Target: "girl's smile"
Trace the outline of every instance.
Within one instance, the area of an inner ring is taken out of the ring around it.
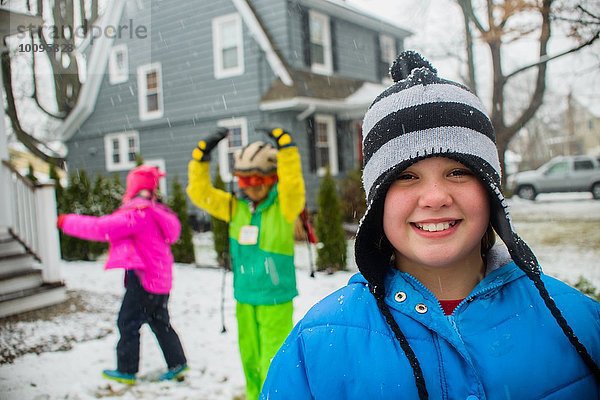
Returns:
[[[433,220],[417,222],[411,223],[412,226],[416,228],[419,233],[425,235],[430,234],[437,235],[435,237],[441,236],[443,234],[449,234],[455,230],[454,228],[460,223],[460,220],[453,220],[439,219],[437,220]]]

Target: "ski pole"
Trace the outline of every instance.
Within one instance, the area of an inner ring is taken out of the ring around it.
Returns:
[[[222,257],[224,264],[222,267],[223,269],[221,287],[221,297],[220,312],[221,316],[222,328],[221,333],[227,332],[225,321],[225,313],[224,309],[225,297],[225,289],[227,269],[231,269],[231,261],[229,245],[229,240],[227,240],[227,245],[224,252],[223,251]],[[229,200],[229,219],[227,220],[226,229],[227,235],[229,235],[229,230],[230,224],[232,217],[232,203],[234,199],[233,186],[233,176],[231,176],[229,183],[229,192],[231,196]],[[230,160],[228,160],[229,172],[232,172],[232,166]],[[228,130],[227,135],[230,134]]]
[[[222,328],[221,333],[225,333],[227,330],[225,324],[224,306],[225,298],[225,292],[226,274],[228,269],[231,269],[231,259],[229,245],[229,241],[227,248],[223,255],[224,264],[223,269],[221,289],[221,314]],[[229,192],[231,196],[229,203],[229,219],[227,223],[227,232],[229,232],[229,228],[232,217],[232,204],[234,196],[233,189],[233,177],[231,177],[229,184]]]
[[[221,316],[222,328],[221,333],[225,333],[227,330],[225,324],[224,301],[225,303],[225,290],[226,276],[227,270],[224,266],[222,275],[221,292],[221,299],[220,312]]]
[[[307,246],[308,248],[309,261],[310,273],[310,277],[313,278],[315,277],[313,261],[312,253],[312,249],[311,244],[308,237],[308,233],[305,233]]]
[[[316,243],[317,241],[316,237],[312,228],[309,221],[307,209],[305,207],[300,215],[304,230],[307,244],[309,257],[310,277],[314,278],[315,277],[313,261],[311,243]]]

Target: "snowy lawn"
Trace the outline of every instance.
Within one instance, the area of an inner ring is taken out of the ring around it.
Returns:
[[[47,399],[89,399],[102,398],[135,399],[231,399],[243,393],[244,378],[238,357],[231,272],[225,276],[225,324],[228,332],[221,333],[222,325],[220,316],[222,271],[214,268],[199,268],[188,265],[176,265],[170,305],[172,320],[185,348],[191,369],[186,380],[181,383],[142,382],[132,387],[108,383],[100,375],[102,369],[116,367],[115,348],[118,337],[115,322],[123,292],[121,271],[103,271],[101,263],[64,262],[63,274],[72,299],[70,308],[48,318],[7,322],[0,320],[0,362],[5,362],[0,367],[0,398],[8,400]],[[574,283],[582,275],[600,288],[600,202],[585,196],[546,195],[534,203],[517,199],[510,201],[516,228],[534,250],[547,273]],[[295,320],[299,319],[316,301],[345,284],[356,267],[350,261],[350,271],[328,275],[317,273],[316,278],[309,278],[308,251],[305,243],[298,243],[296,256],[298,285],[300,294],[295,300]],[[161,353],[150,330],[143,327],[140,376],[154,376],[165,369]],[[215,261],[209,244],[210,237],[200,236],[196,242],[202,264],[209,265]],[[17,355],[13,363],[5,363],[25,343],[38,354]],[[349,241],[349,255],[353,251]]]
[[[101,262],[63,262],[63,274],[68,288],[78,293],[82,300],[92,304],[93,312],[75,310],[47,321],[17,322],[19,330],[25,330],[24,336],[12,337],[10,329],[1,329],[1,347],[22,346],[19,342],[26,341],[36,350],[60,350],[20,356],[13,363],[0,366],[0,398],[17,400],[36,399],[89,399],[100,398],[139,399],[230,399],[244,392],[244,377],[238,357],[235,305],[232,296],[232,273],[225,274],[225,324],[227,331],[223,334],[220,310],[223,271],[213,268],[201,268],[177,263],[174,274],[174,286],[170,301],[172,322],[181,338],[191,370],[183,383],[166,383],[145,382],[130,388],[117,384],[108,384],[101,376],[102,369],[116,367],[115,345],[118,339],[116,320],[122,294],[122,270],[103,271]],[[295,320],[299,319],[315,302],[346,283],[353,272],[343,272],[332,275],[317,273],[315,278],[310,279],[306,244],[299,243],[297,247],[298,284],[301,295],[295,300]],[[142,330],[142,341],[140,374],[154,376],[166,369],[163,357],[150,329],[145,325]],[[89,340],[76,344],[70,339]],[[213,258],[211,253],[205,259]]]

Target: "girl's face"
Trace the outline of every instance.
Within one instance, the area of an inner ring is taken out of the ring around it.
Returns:
[[[480,250],[481,240],[488,226],[490,214],[490,204],[485,188],[479,180],[469,169],[459,162],[444,157],[432,157],[420,161],[407,168],[391,186],[387,192],[384,205],[383,226],[385,234],[395,250],[396,266],[403,271],[410,272],[422,268],[459,268],[466,265],[482,265]]]

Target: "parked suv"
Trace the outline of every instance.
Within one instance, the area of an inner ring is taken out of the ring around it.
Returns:
[[[591,192],[595,199],[600,199],[600,158],[580,155],[582,156],[560,156],[554,158],[535,170],[520,172],[508,177],[507,187],[522,199],[534,200],[538,194],[542,193],[559,192]]]

